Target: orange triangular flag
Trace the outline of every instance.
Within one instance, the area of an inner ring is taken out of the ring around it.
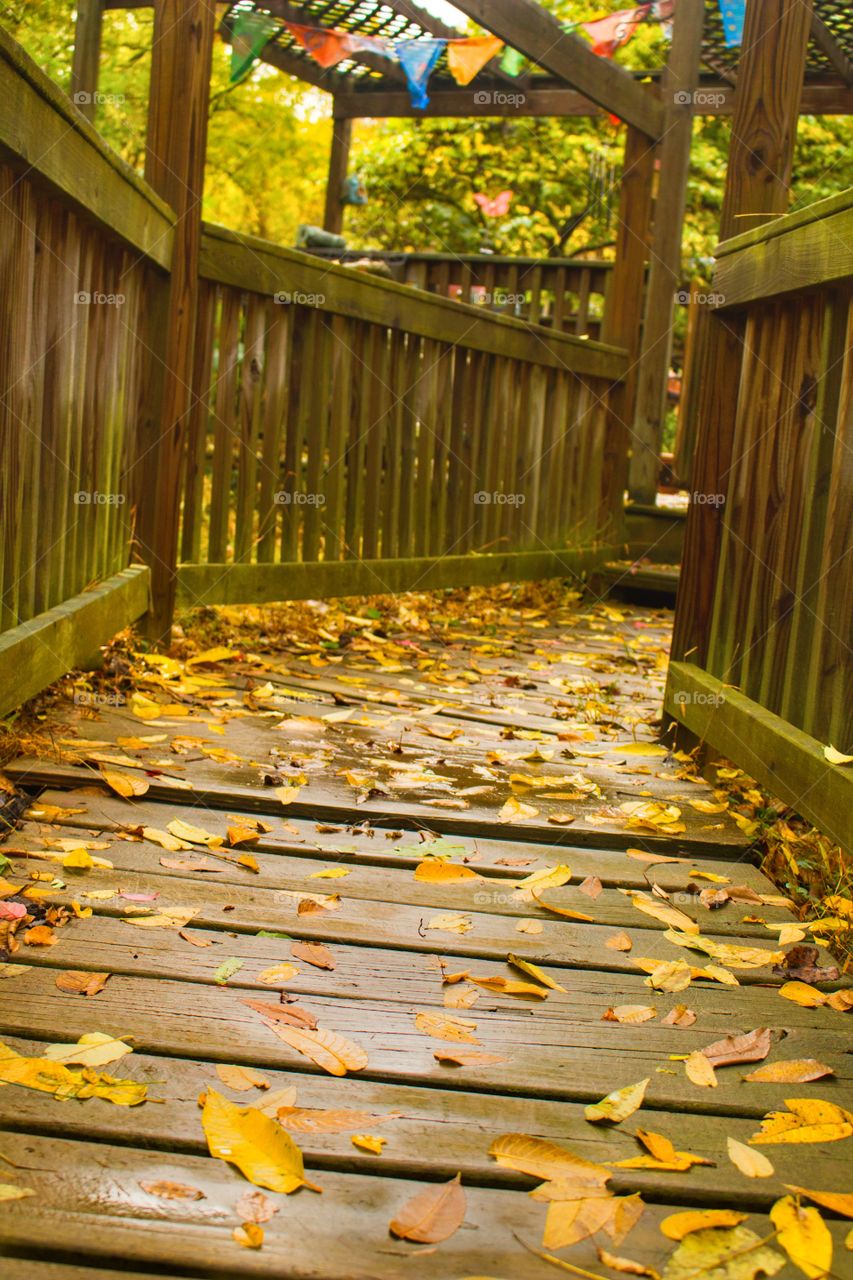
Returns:
[[[488,61],[499,53],[504,48],[504,42],[494,36],[482,36],[449,41],[447,49],[448,67],[456,82],[461,85],[468,85]]]

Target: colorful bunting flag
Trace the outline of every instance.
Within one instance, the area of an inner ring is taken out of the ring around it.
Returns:
[[[349,33],[288,22],[285,25],[294,38],[323,69],[333,67],[353,53],[352,37]]]
[[[719,5],[722,17],[726,44],[729,48],[740,46],[742,42],[745,17],[746,0],[719,0]]]
[[[237,14],[232,29],[232,42],[230,80],[231,84],[237,83],[247,75],[265,46],[281,30],[281,24],[266,14],[250,11]]]
[[[516,77],[522,73],[526,60],[524,55],[514,48],[506,47],[500,64],[500,69],[507,74]]]
[[[456,82],[461,85],[468,85],[486,64],[504,48],[504,42],[495,36],[485,36],[459,40],[448,41],[447,53],[448,67]]]
[[[430,38],[418,40],[404,40],[396,43],[395,47],[398,59],[407,78],[412,106],[424,110],[429,102],[426,87],[431,73],[448,43],[445,39]]]
[[[592,41],[594,54],[610,59],[618,48],[627,43],[633,36],[639,24],[648,17],[651,5],[644,5],[637,7],[618,11],[595,20],[579,24]]]

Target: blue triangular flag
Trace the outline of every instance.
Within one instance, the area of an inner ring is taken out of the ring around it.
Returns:
[[[746,0],[718,0],[722,17],[726,44],[728,48],[740,46],[742,42],[745,17]]]
[[[425,109],[429,102],[427,91],[427,85],[430,75],[447,44],[447,39],[430,38],[417,40],[406,40],[396,43],[395,48],[407,80],[412,104],[416,108]]]

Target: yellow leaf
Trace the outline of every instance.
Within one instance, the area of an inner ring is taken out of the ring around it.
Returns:
[[[469,973],[468,980],[472,983],[485,989],[506,995],[531,996],[545,1000],[548,996],[548,989],[536,983],[531,983],[509,979],[501,975],[479,977]]]
[[[611,1175],[606,1168],[578,1156],[564,1148],[545,1140],[518,1133],[510,1133],[495,1139],[489,1148],[489,1154],[502,1166],[554,1183],[582,1184],[588,1189],[603,1187]]]
[[[676,908],[640,893],[635,893],[631,895],[631,901],[635,908],[669,926],[689,934],[699,934],[699,925],[683,912]]]
[[[810,1190],[798,1186],[786,1184],[788,1190],[798,1195],[807,1197],[823,1207],[841,1215],[853,1218],[853,1194],[836,1193]]]
[[[224,1085],[239,1092],[247,1091],[254,1088],[269,1089],[269,1083],[257,1072],[251,1068],[237,1065],[218,1065],[216,1069],[217,1074]]]
[[[281,1125],[255,1108],[239,1107],[211,1088],[207,1090],[202,1116],[202,1124],[211,1155],[235,1165],[246,1178],[256,1185],[288,1195],[306,1183],[301,1151]]]
[[[571,879],[571,870],[566,864],[559,864],[553,867],[545,868],[531,873],[521,880],[515,882],[515,888],[533,891],[539,891],[564,885]]]
[[[200,844],[213,849],[221,847],[224,843],[224,837],[214,835],[200,828],[194,826],[179,819],[174,819],[167,824],[167,831],[181,841],[186,841],[192,844]]]
[[[351,873],[352,868],[348,867],[331,867],[311,874],[308,878],[332,879],[345,877]]]
[[[688,1234],[710,1228],[729,1227],[737,1226],[747,1218],[748,1214],[730,1210],[691,1210],[675,1213],[662,1220],[660,1227],[661,1232],[671,1240],[680,1241]]]
[[[742,1078],[747,1082],[796,1084],[809,1082],[834,1074],[833,1069],[813,1059],[803,1059],[799,1060],[788,1060],[762,1066]]]
[[[233,1229],[232,1236],[238,1244],[245,1248],[259,1249],[263,1246],[264,1232],[261,1226],[255,1223],[247,1222]]]
[[[653,743],[633,742],[622,745],[615,744],[607,748],[607,753],[622,756],[644,757],[651,758],[664,758],[669,754],[668,749],[661,745]]]
[[[772,1163],[763,1154],[756,1152],[750,1147],[730,1137],[727,1140],[728,1156],[732,1163],[746,1176],[752,1178],[760,1178],[772,1176],[775,1172]]]
[[[34,1190],[12,1184],[0,1182],[0,1203],[25,1198],[36,1194]]]
[[[502,823],[513,823],[534,818],[539,815],[539,810],[532,806],[525,804],[514,797],[510,797],[498,812],[498,821]]]
[[[742,1225],[735,1227],[716,1226],[710,1229],[698,1229],[685,1235],[667,1262],[662,1280],[755,1280],[759,1277],[773,1276],[785,1266],[785,1257],[749,1228]]]
[[[602,1016],[602,1020],[634,1025],[643,1023],[656,1017],[657,1011],[654,1007],[638,1005],[621,1005],[608,1008]]]
[[[142,828],[142,837],[148,841],[156,844],[170,852],[186,851],[192,849],[192,844],[169,833],[156,828],[146,826]]]
[[[414,873],[415,879],[422,882],[435,883],[447,883],[464,880],[476,880],[483,879],[477,873],[462,865],[455,865],[444,860],[435,858],[427,858],[418,865]]]
[[[609,949],[625,952],[631,951],[633,944],[629,935],[626,932],[622,931],[613,935],[605,942],[605,946]]]
[[[286,984],[299,974],[298,967],[288,962],[281,962],[262,971],[258,976],[259,981],[267,985],[274,986]]]
[[[644,985],[648,986],[655,990],[675,993],[685,990],[691,983],[693,972],[690,965],[681,960],[661,962],[651,959],[638,957],[633,959],[633,963],[650,974],[648,978],[644,980]]]
[[[102,779],[112,790],[122,798],[128,799],[134,797],[144,795],[149,789],[149,783],[147,779],[137,774],[133,775],[121,772],[117,770],[100,767],[99,772]]]
[[[368,1063],[368,1055],[362,1047],[333,1032],[322,1029],[312,1030],[299,1028],[264,1019],[265,1024],[282,1040],[298,1052],[309,1058],[330,1074],[341,1077],[352,1071],[362,1070]]]
[[[384,1138],[361,1134],[354,1134],[351,1139],[352,1143],[358,1148],[366,1151],[377,1156],[381,1156],[383,1147],[388,1140]]]
[[[750,1145],[836,1141],[853,1135],[853,1115],[834,1103],[816,1099],[785,1099],[788,1112],[771,1112],[762,1120],[760,1132],[749,1139]]]
[[[431,930],[436,930],[464,934],[470,931],[473,926],[473,922],[471,916],[458,913],[446,913],[432,918],[424,928]]]
[[[702,1087],[716,1087],[718,1083],[714,1069],[707,1057],[701,1052],[696,1051],[690,1054],[685,1061],[685,1071],[692,1083]]]
[[[510,952],[508,956],[508,962],[513,966],[528,974],[537,982],[551,989],[566,993],[567,989],[548,976],[543,970],[536,965]]]
[[[823,753],[826,760],[830,763],[836,765],[847,765],[853,763],[853,755],[846,755],[840,752],[831,745],[826,745],[824,749]]]
[[[476,1029],[476,1023],[436,1013],[420,1012],[415,1017],[415,1024],[418,1030],[427,1035],[446,1041],[459,1042],[478,1045],[483,1043],[471,1033]]]
[[[691,807],[696,811],[707,814],[715,814],[723,812],[727,810],[728,806],[727,802],[717,804],[703,799],[697,799],[689,802]]]
[[[610,1093],[598,1103],[586,1106],[584,1112],[586,1119],[592,1123],[619,1123],[634,1113],[642,1104],[650,1078],[641,1081]]]
[[[283,806],[289,805],[295,801],[299,794],[302,786],[280,786],[273,789],[274,793]]]
[[[784,984],[779,990],[780,995],[804,1007],[817,1007],[826,1003],[828,997],[817,989],[803,982],[797,981],[792,981]]]
[[[721,943],[688,930],[681,932],[670,928],[665,935],[667,940],[677,945],[701,951],[730,968],[751,968],[779,964],[784,961],[785,953],[781,951],[767,951],[761,948],[740,946],[735,944]]]
[[[109,1064],[132,1052],[131,1047],[121,1038],[117,1038],[98,1031],[81,1035],[75,1044],[62,1043],[48,1045],[42,1051],[42,1057],[61,1063],[95,1067]]]
[[[175,908],[164,908],[161,912],[149,915],[124,918],[122,922],[141,927],[151,928],[158,927],[181,929],[198,913],[200,909],[183,908],[177,907]]]
[[[776,1202],[770,1212],[770,1218],[777,1230],[777,1240],[792,1262],[812,1280],[818,1280],[830,1273],[832,1262],[832,1237],[818,1210],[814,1208],[800,1206],[792,1196],[786,1196]]]
[[[564,918],[580,922],[594,922],[594,917],[588,915],[584,913],[576,912],[548,902],[541,898],[537,892],[531,889],[529,892],[537,905],[550,912]]]
[[[215,663],[228,660],[237,659],[239,655],[237,651],[222,646],[218,646],[203,652],[186,660],[187,667],[200,664],[209,663]]]
[[[92,857],[84,848],[79,848],[69,853],[62,859],[62,866],[67,869],[89,869],[93,867],[94,863]]]

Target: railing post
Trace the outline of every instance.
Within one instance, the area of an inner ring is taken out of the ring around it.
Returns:
[[[344,206],[341,199],[343,184],[347,175],[352,137],[352,120],[334,118],[332,122],[333,130],[326,193],[324,223],[324,230],[338,235],[342,233],[344,220]]]
[[[142,488],[139,498],[139,550],[152,569],[152,604],[148,626],[150,638],[167,644],[174,610],[183,447],[186,425],[192,402],[192,370],[212,49],[216,15],[215,0],[156,0],[145,175],[152,186],[175,210],[177,218],[165,330],[156,357],[162,364],[162,391],[152,439],[142,442]]]
[[[739,67],[727,178],[721,218],[721,241],[786,211],[812,12],[812,0],[748,0]],[[702,666],[706,664],[719,561],[721,532],[733,453],[743,342],[743,322],[731,315],[708,315],[698,375],[692,382],[700,396],[696,408],[698,431],[692,486],[695,493],[717,495],[714,502],[691,503],[687,524],[671,656]]]
[[[644,282],[649,250],[655,147],[654,141],[633,126],[628,126],[625,143],[615,261],[606,296],[606,305],[601,334],[602,341],[622,347],[628,351],[628,368],[625,380],[611,397],[612,418],[603,483],[608,486],[613,508],[621,509],[628,471],[628,456],[636,390],[636,370],[642,326]]]
[[[95,120],[104,9],[105,0],[77,0],[77,9],[71,77],[71,97],[83,114],[91,121]]]
[[[633,500],[652,504],[656,501],[659,458],[666,412],[668,378],[671,355],[675,292],[680,282],[683,228],[690,159],[696,88],[698,84],[704,16],[704,0],[679,0],[673,26],[673,39],[662,86],[666,123],[659,148],[660,168],[644,315],[642,344],[637,379],[629,489]]]

